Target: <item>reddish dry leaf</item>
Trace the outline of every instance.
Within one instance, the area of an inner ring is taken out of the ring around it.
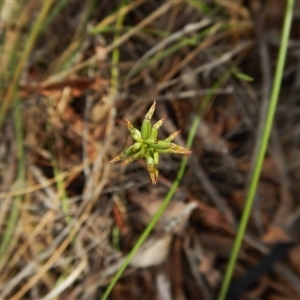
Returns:
[[[232,130],[237,126],[238,126],[241,121],[239,116],[235,115],[232,114],[230,117],[225,120],[224,129],[225,132],[228,132]]]
[[[130,285],[122,283],[123,282],[118,281],[114,288],[112,292],[112,299],[134,299],[132,292],[133,290],[130,286]]]
[[[126,208],[124,204],[119,197],[115,196],[114,198],[113,211],[113,216],[116,224],[122,235],[126,235],[128,233],[129,229],[127,222],[127,213]]]
[[[277,179],[278,177],[277,165],[276,164],[271,157],[266,157],[263,163],[261,176],[264,178],[268,178],[273,179],[273,178]],[[246,173],[249,172],[251,165],[251,163],[249,162],[243,162],[236,165],[238,166],[238,170]]]
[[[67,79],[60,82],[54,83],[49,84],[45,86],[41,83],[36,83],[31,85],[23,86],[21,87],[20,92],[21,97],[27,98],[31,93],[36,93],[41,94],[45,96],[57,96],[61,95],[62,91],[65,87],[71,87],[71,95],[74,97],[78,97],[82,95],[88,89],[97,90],[101,87],[106,86],[110,82],[106,79],[100,78],[91,79],[87,78],[76,78],[74,79]]]
[[[266,233],[261,239],[262,242],[265,243],[271,244],[275,244],[279,242],[287,242],[292,240],[292,238],[281,228],[273,224],[268,227],[268,231]]]
[[[203,256],[203,259],[201,259],[198,267],[200,272],[204,275],[210,286],[216,288],[219,283],[220,283],[221,275],[220,271],[215,269],[214,265],[216,256],[215,254],[207,250]]]
[[[212,229],[231,231],[229,226],[226,220],[220,212],[215,208],[211,206],[207,205],[199,200],[198,203],[198,208],[200,211],[200,218],[204,225]]]
[[[67,106],[63,112],[61,116],[61,119],[66,122],[68,123],[68,127],[74,132],[78,134],[77,135],[81,136],[82,135],[83,127],[83,120],[74,110],[71,106]]]
[[[224,258],[228,258],[230,256],[232,249],[233,242],[233,238],[219,234],[213,233],[202,233],[200,237],[201,241],[201,242],[206,250],[207,251],[215,254],[219,256]],[[247,257],[242,250],[239,254],[239,258],[241,258],[246,259]]]
[[[233,206],[234,207],[240,211],[242,211],[243,207],[244,207],[245,199],[245,191],[241,190],[233,190],[231,194],[231,203]]]

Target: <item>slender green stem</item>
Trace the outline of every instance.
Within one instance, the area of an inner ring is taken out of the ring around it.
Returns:
[[[112,58],[111,83],[111,95],[114,96],[117,92],[118,85],[119,75],[118,65],[120,57],[120,51],[119,47],[117,47],[113,50],[112,54]],[[115,27],[116,29],[114,37],[114,40],[117,40],[119,37],[120,31],[122,28],[123,22],[126,15],[124,14],[118,13],[116,25]],[[123,0],[121,6],[125,7],[124,6],[125,1]],[[118,11],[118,12],[123,11],[121,7]]]
[[[154,63],[162,60],[176,52],[180,51],[182,49],[187,46],[194,46],[200,43],[200,40],[204,37],[209,34],[210,29],[206,30],[205,30],[199,34],[195,34],[194,36],[190,37],[184,37],[180,39],[177,43],[171,46],[163,51],[159,52],[154,56],[143,61],[137,68],[130,72],[131,74],[130,73],[131,76],[138,72],[140,72],[148,66],[153,64]]]
[[[14,102],[15,106],[14,107],[14,120],[16,139],[16,149],[18,170],[17,171],[17,180],[15,186],[18,190],[24,188],[25,184],[26,164],[24,151],[23,144],[23,127],[22,120],[21,107],[20,109],[21,103],[19,97],[15,95]],[[20,195],[13,198],[12,209],[10,215],[4,235],[0,248],[0,261],[1,261],[5,253],[8,248],[12,238],[16,226],[18,222],[18,218],[20,209],[20,205],[23,197],[24,196]]]
[[[288,47],[288,42],[292,19],[294,0],[288,0],[287,3],[284,24],[281,41],[278,60],[274,82],[268,110],[261,140],[261,145],[255,163],[254,170],[252,174],[242,217],[238,231],[228,265],[222,285],[218,299],[220,300],[224,300],[228,291],[231,280],[244,235],[251,211],[263,162],[267,148],[269,138],[271,131],[273,121],[278,99],[283,72],[287,49]]]
[[[14,93],[16,89],[18,81],[25,65],[28,57],[36,39],[40,31],[41,25],[45,18],[54,0],[50,0],[42,2],[42,8],[33,27],[26,43],[20,59],[15,71],[10,85],[2,102],[0,112],[0,128],[1,128],[5,117],[7,109],[13,98]]]
[[[1,105],[0,114],[0,129],[4,120],[9,103],[13,100],[14,102],[14,121],[16,140],[17,152],[16,150],[18,168],[16,186],[17,189],[22,189],[25,185],[26,164],[23,146],[23,129],[21,109],[21,104],[19,97],[16,93],[17,87],[17,83],[30,52],[39,33],[41,23],[45,17],[52,4],[52,1],[47,2],[43,6],[33,27],[28,38],[26,45],[16,69],[11,83]],[[17,223],[20,209],[20,203],[23,197],[22,195],[14,197],[11,213],[8,221],[7,226],[0,249],[0,259],[2,259],[4,254],[8,247],[14,232],[15,227]]]
[[[126,258],[118,271],[110,283],[102,297],[101,300],[106,300],[114,286],[138,250],[142,245],[145,241],[165,210],[170,201],[175,193],[178,186],[184,174],[185,169],[187,164],[188,158],[184,157],[182,161],[178,172],[176,178],[158,210],[134,246]],[[195,118],[192,125],[187,141],[187,147],[190,148],[192,144],[203,113],[213,96],[215,91],[227,80],[230,74],[229,72],[226,72],[218,82],[214,84],[211,88],[209,93],[204,97],[199,109],[198,114]]]
[[[43,23],[41,27],[41,31],[42,31],[46,28],[49,27],[53,20],[58,16],[60,11],[69,3],[69,0],[60,0],[55,3],[55,5],[52,10],[47,17]]]

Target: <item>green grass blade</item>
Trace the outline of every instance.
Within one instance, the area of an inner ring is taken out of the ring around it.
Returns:
[[[231,255],[219,295],[218,300],[224,300],[228,291],[232,276],[246,228],[252,207],[263,162],[265,155],[272,126],[280,89],[286,55],[288,46],[288,42],[292,19],[294,0],[288,0],[287,2],[284,23],[278,60],[274,82],[269,106],[261,140],[261,146],[256,159],[254,170],[252,174],[242,217]]]
[[[25,184],[26,165],[25,156],[23,145],[23,128],[21,108],[21,102],[18,96],[15,96],[14,106],[14,120],[16,139],[16,149],[18,170],[17,171],[17,180],[14,188],[20,189],[24,188]],[[20,207],[23,196],[20,195],[13,198],[12,208],[7,224],[1,244],[0,249],[0,265],[2,265],[2,260],[4,255],[8,248],[13,236],[16,227],[18,222],[18,218],[20,210]]]
[[[69,3],[69,0],[62,0],[57,2],[56,1],[55,5],[52,10],[47,17],[43,23],[41,27],[41,31],[42,31],[49,26],[52,22],[58,15],[61,10]]]
[[[119,77],[119,71],[118,66],[120,58],[120,51],[119,47],[117,47],[113,50],[112,55],[112,59],[111,80],[111,89],[110,91],[112,96],[115,96],[117,92]],[[124,5],[125,1],[123,0],[121,7],[118,11],[117,19],[115,29],[116,29],[114,37],[114,40],[118,40],[120,32],[121,31],[126,14],[122,14],[118,12],[124,11],[124,9],[128,7]]]
[[[12,100],[17,87],[18,81],[28,58],[31,50],[33,47],[41,28],[42,23],[47,15],[47,14],[51,7],[53,0],[49,0],[42,3],[42,7],[35,22],[25,46],[24,50],[21,56],[15,71],[10,85],[2,102],[0,110],[0,128],[1,128],[5,118],[7,109]]]
[[[1,106],[0,115],[0,127],[2,126],[9,103],[14,102],[14,123],[16,139],[16,143],[17,151],[16,149],[17,159],[17,178],[15,186],[18,189],[22,189],[25,185],[26,164],[23,144],[24,140],[23,135],[23,128],[21,108],[21,102],[17,93],[17,84],[22,71],[30,52],[39,33],[41,23],[51,6],[52,1],[47,2],[49,3],[43,5],[39,15],[33,26],[24,50],[13,76],[13,78]],[[0,248],[0,266],[2,263],[2,259],[11,241],[16,226],[18,222],[20,207],[23,196],[20,195],[13,198],[12,209],[7,224],[3,239]]]

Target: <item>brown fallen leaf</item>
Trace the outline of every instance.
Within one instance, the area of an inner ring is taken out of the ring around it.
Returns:
[[[292,240],[292,238],[281,228],[273,224],[269,226],[268,230],[264,236],[262,236],[261,241],[265,243],[272,244],[274,244],[280,242],[287,242]]]
[[[21,86],[20,93],[21,97],[28,97],[32,93],[38,93],[47,96],[60,95],[65,87],[71,88],[71,95],[74,97],[78,97],[82,95],[87,89],[97,90],[101,87],[105,86],[110,82],[106,79],[102,78],[96,78],[92,79],[83,77],[80,78],[68,79],[58,82],[52,83],[45,85],[42,83],[33,83],[29,85]]]
[[[198,206],[197,202],[193,201],[188,203],[177,201],[171,201],[164,212],[161,218],[157,224],[155,228],[164,230],[168,232],[178,233],[182,231],[185,225],[188,218],[193,210]],[[149,197],[148,194],[143,193],[139,193],[131,196],[130,200],[138,205],[142,208],[143,212],[139,214],[139,219],[142,224],[148,224],[151,219],[155,214],[163,201],[154,197]]]
[[[138,251],[130,263],[131,266],[142,268],[158,265],[162,263],[168,256],[172,239],[172,234],[164,234],[159,236],[154,236],[148,239],[142,247]]]

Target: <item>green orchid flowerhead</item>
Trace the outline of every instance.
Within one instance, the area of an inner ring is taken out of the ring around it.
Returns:
[[[112,160],[109,162],[113,163],[122,160],[122,164],[126,165],[138,159],[143,158],[145,159],[151,179],[152,183],[156,185],[158,178],[158,174],[159,172],[157,168],[159,161],[159,154],[164,154],[171,153],[189,155],[191,151],[174,143],[170,142],[180,133],[180,130],[172,134],[167,138],[163,140],[157,140],[158,130],[161,126],[166,116],[165,116],[152,126],[151,119],[155,110],[156,103],[155,99],[154,102],[145,116],[142,123],[141,131],[135,128],[127,118],[124,118],[127,124],[127,127],[132,137],[135,141],[134,144],[123,151]]]

